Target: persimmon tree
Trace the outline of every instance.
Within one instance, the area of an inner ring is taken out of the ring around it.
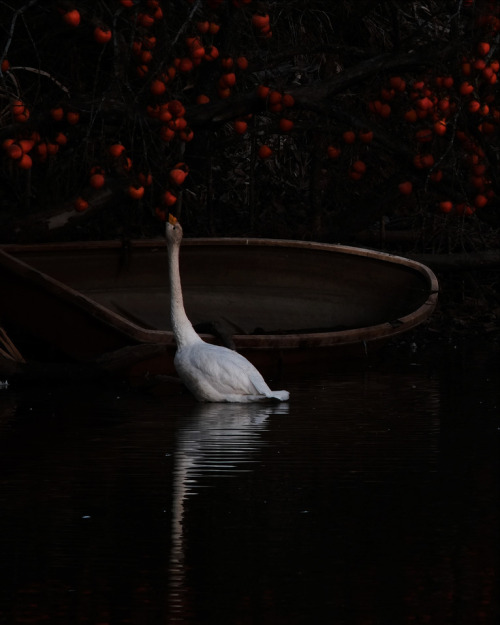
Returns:
[[[124,230],[131,235],[154,232],[169,211],[180,213],[192,233],[257,234],[342,240],[382,218],[399,218],[419,232],[455,234],[457,243],[465,227],[498,226],[500,100],[498,94],[500,7],[490,0],[329,2],[229,0],[84,0],[43,2],[30,0],[15,8],[1,2],[0,78],[1,216],[14,213],[18,220],[40,212],[66,210],[106,219],[106,234]]]

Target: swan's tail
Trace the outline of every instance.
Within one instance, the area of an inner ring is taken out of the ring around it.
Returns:
[[[279,391],[272,391],[270,395],[269,394],[269,398],[278,400],[279,401],[288,401],[289,399],[289,392],[285,390],[281,390]]]

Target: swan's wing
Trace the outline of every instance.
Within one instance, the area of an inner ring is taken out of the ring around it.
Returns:
[[[259,372],[246,358],[236,352],[223,347],[204,343],[198,343],[178,352],[176,358],[176,366],[180,375],[195,395],[215,393],[223,396],[234,395],[258,395],[271,396],[272,392]]]

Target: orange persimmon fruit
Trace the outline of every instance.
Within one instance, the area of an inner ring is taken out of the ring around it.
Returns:
[[[18,161],[17,159],[17,165],[22,169],[30,169],[32,166],[32,160],[29,154],[24,153]]]
[[[491,45],[487,42],[482,41],[478,43],[477,47],[477,51],[480,56],[486,56],[489,52],[491,48]]]
[[[293,129],[294,123],[292,120],[286,118],[281,118],[279,121],[279,127],[282,132],[288,132]]]
[[[461,95],[468,95],[474,91],[474,87],[467,81],[463,81],[459,87],[459,91]]]
[[[359,131],[358,135],[361,142],[367,144],[372,142],[374,134],[372,130],[361,130],[363,131]]]
[[[446,214],[451,212],[453,208],[453,204],[451,201],[447,200],[442,200],[444,201],[439,202],[439,211]]]
[[[125,150],[125,148],[121,143],[117,143],[110,146],[109,146],[108,150],[110,154],[113,158],[118,158],[122,155]]]
[[[364,161],[360,160],[357,160],[352,163],[351,168],[354,171],[358,173],[363,174],[366,172],[366,165]]]
[[[163,94],[166,90],[166,83],[159,79],[155,79],[151,82],[150,87],[150,91],[153,95],[157,95],[158,96]]]
[[[16,160],[21,159],[24,153],[22,148],[18,143],[12,142],[6,149],[8,155],[11,159]]]
[[[172,129],[167,126],[162,126],[160,130],[160,138],[165,142],[169,142],[173,140],[175,136],[175,130]]]
[[[75,125],[79,122],[80,114],[76,111],[68,111],[66,114],[66,118],[67,122],[71,125]]]
[[[254,27],[261,30],[265,29],[270,26],[269,25],[270,20],[269,15],[266,13],[262,15],[258,14],[254,14],[252,17],[252,20],[251,20]]]
[[[413,187],[412,182],[410,181],[402,181],[398,186],[399,192],[404,195],[409,195],[412,193]]]
[[[151,172],[147,172],[147,173],[143,172],[139,172],[138,177],[140,184],[146,187],[151,185],[153,181],[153,178]]]
[[[348,144],[352,144],[355,142],[356,138],[355,132],[351,130],[348,130],[343,132],[342,137],[345,143]]]
[[[169,173],[169,179],[171,183],[176,185],[178,186],[182,185],[185,180],[187,176],[187,172],[177,167],[174,167]]]
[[[57,145],[66,145],[67,141],[67,137],[64,133],[59,131],[59,132],[56,133],[54,140]]]
[[[94,38],[97,43],[102,44],[106,44],[111,40],[112,36],[112,32],[108,27],[103,25],[104,26],[96,26],[94,30]]]
[[[236,133],[241,135],[245,133],[247,131],[248,125],[246,121],[242,120],[235,120],[233,124],[233,127]]]
[[[228,72],[221,75],[221,85],[224,87],[231,87],[235,85],[236,83],[236,75],[232,72]]]
[[[267,159],[271,156],[273,152],[271,148],[267,145],[265,144],[261,144],[263,145],[259,146],[258,153],[259,158],[263,159]]]
[[[210,23],[207,19],[203,21],[199,21],[196,23],[196,27],[198,31],[202,34],[206,34],[209,31]]]
[[[186,111],[184,105],[178,100],[175,99],[168,102],[168,110],[176,117],[182,117],[184,116]]]
[[[79,11],[75,9],[73,9],[63,14],[63,19],[65,23],[73,27],[79,26],[81,18]]]
[[[266,99],[269,95],[270,91],[270,87],[260,84],[257,88],[257,96],[262,99]]]
[[[182,141],[187,142],[191,141],[194,137],[194,131],[190,128],[186,126],[186,127],[181,129],[179,133],[179,137]]]
[[[33,148],[35,141],[32,139],[22,139],[18,141],[19,146],[20,146],[24,153],[28,153]]]
[[[249,65],[248,59],[244,56],[238,56],[236,60],[236,64],[239,69],[243,71],[247,69]]]
[[[74,207],[77,212],[82,212],[86,210],[88,208],[89,204],[87,200],[80,196],[79,195],[74,202]]]
[[[276,90],[271,90],[269,94],[269,103],[272,104],[277,104],[281,103],[283,95],[278,91]]]
[[[418,116],[416,110],[414,109],[408,109],[404,114],[404,118],[407,122],[414,123],[418,120]]]
[[[173,206],[177,201],[177,197],[172,191],[168,190],[163,194],[162,201],[164,201],[162,202],[168,206]]]
[[[89,183],[93,188],[98,189],[103,187],[105,183],[105,175],[99,172],[96,172],[91,175],[89,179]]]
[[[446,126],[446,121],[442,119],[440,119],[435,122],[433,126],[434,133],[437,135],[442,136],[446,133],[447,125]]]
[[[143,185],[137,184],[130,184],[127,190],[128,195],[133,199],[138,200],[142,198],[144,194],[145,190]]]
[[[56,121],[60,121],[63,119],[64,115],[64,111],[62,107],[58,106],[59,107],[54,107],[50,110],[50,114],[53,120]]]
[[[484,195],[483,194],[479,194],[475,196],[474,200],[474,204],[476,208],[481,208],[485,206],[488,202],[488,198]]]
[[[331,145],[330,144],[327,148],[327,154],[329,159],[335,159],[339,157],[341,153],[341,149],[335,146]]]

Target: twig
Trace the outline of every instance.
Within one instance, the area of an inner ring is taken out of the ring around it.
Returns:
[[[14,33],[16,21],[23,13],[34,5],[39,1],[37,0],[30,0],[27,4],[14,12],[12,20],[10,26],[8,37],[3,51],[0,56],[0,76],[4,75],[1,69],[2,63],[6,57],[12,41]]]
[[[181,27],[175,36],[172,42],[172,48],[176,44],[179,38],[184,32],[191,21],[195,13],[201,5],[201,0],[197,0],[193,6],[191,10],[187,19]]]
[[[70,90],[66,87],[59,81],[50,74],[43,70],[31,67],[23,66],[15,66],[9,68],[9,72],[20,70],[31,72],[48,78],[56,84],[61,90],[65,92],[68,97],[70,96]]]

